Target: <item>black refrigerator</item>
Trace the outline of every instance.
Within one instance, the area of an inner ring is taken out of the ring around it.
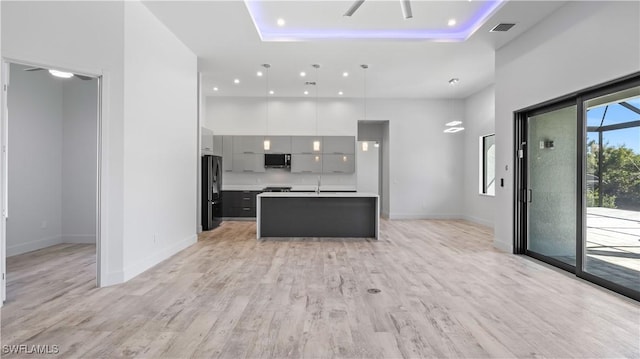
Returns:
[[[202,220],[203,231],[212,230],[220,225],[222,214],[222,198],[221,194],[222,186],[222,156],[203,155],[202,158]]]

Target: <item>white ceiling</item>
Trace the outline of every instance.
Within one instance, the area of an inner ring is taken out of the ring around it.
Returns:
[[[343,91],[345,97],[363,97],[366,77],[366,97],[409,98],[432,98],[465,97],[491,84],[494,77],[494,54],[496,50],[563,5],[565,1],[507,1],[464,42],[446,42],[419,40],[400,40],[344,39],[301,41],[262,41],[244,0],[230,1],[144,1],[146,6],[199,57],[199,69],[203,74],[203,88],[208,95],[221,96],[267,96],[267,76],[257,77],[256,72],[262,70],[261,64],[270,63],[268,88],[276,92],[272,96],[291,97],[304,97],[303,91],[308,90],[310,96],[329,97],[338,97],[338,91]],[[465,1],[434,1],[412,0],[413,18],[405,20],[400,9],[400,1],[368,0],[351,18],[342,16],[353,1],[289,1],[266,1],[262,21],[269,23],[277,16],[286,19],[287,26],[298,27],[308,24],[308,28],[360,28],[378,23],[380,28],[419,28],[450,30],[446,23],[450,18],[468,19],[474,8],[461,6]],[[518,24],[507,33],[489,33],[490,29],[500,22],[512,22]],[[461,79],[457,86],[448,86],[448,80],[455,77]],[[305,85],[306,81],[317,81],[317,87]],[[369,64],[366,75],[360,64]],[[299,76],[302,70],[307,73],[306,79]],[[321,64],[317,73],[312,64]],[[232,83],[235,78],[241,79],[239,84]],[[345,71],[350,73],[347,78],[342,75]],[[220,89],[216,92],[212,91],[214,86]]]

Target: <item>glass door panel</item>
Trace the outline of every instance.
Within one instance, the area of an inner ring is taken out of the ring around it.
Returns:
[[[586,191],[585,232],[583,246],[583,271],[633,290],[640,291],[640,86],[587,101],[585,105],[587,119],[586,160]]]
[[[572,266],[576,265],[576,182],[577,160],[576,152],[577,140],[577,106],[575,105],[533,116],[528,118],[527,139],[527,211],[528,217],[527,250]]]

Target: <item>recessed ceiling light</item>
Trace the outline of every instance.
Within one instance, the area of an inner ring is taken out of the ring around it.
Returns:
[[[275,93],[273,92],[275,91],[271,90],[270,89],[269,94],[273,95]]]
[[[284,19],[280,18],[278,18],[277,21],[277,25],[281,27],[285,25],[286,23]]]
[[[339,95],[343,95],[343,91],[339,91],[338,94]]]
[[[349,75],[349,73],[347,72],[343,72],[342,76],[344,77],[348,77]]]
[[[240,82],[240,80],[238,79],[234,79],[234,83],[237,84],[241,83]]]
[[[301,73],[300,71],[300,76],[303,77],[307,76],[306,75],[306,72],[302,71]]]
[[[457,22],[456,19],[452,19],[454,18],[448,20],[448,26],[452,26],[456,25]]]
[[[450,85],[454,85],[458,83],[460,81],[459,78],[453,78],[448,81],[448,82]]]
[[[218,87],[213,87],[213,91],[218,91],[219,90]]]
[[[452,121],[445,124],[445,125],[450,127],[452,126],[456,126],[462,124],[462,121]]]
[[[304,95],[308,95],[309,93],[309,92],[305,90],[304,93]]]
[[[259,71],[255,74],[259,77],[262,77],[263,75],[264,74],[260,71]]]
[[[70,78],[74,76],[74,74],[69,72],[65,72],[51,69],[50,68],[49,73],[52,75],[56,77],[63,78]]]

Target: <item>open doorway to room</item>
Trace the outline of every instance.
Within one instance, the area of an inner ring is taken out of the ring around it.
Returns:
[[[389,218],[389,121],[358,121],[357,150],[357,190],[361,192],[377,193],[380,197],[380,205],[381,217]]]
[[[6,274],[6,302],[57,295],[81,288],[97,287],[98,199],[98,148],[100,109],[100,78],[51,70],[41,67],[10,63],[5,69],[9,76],[4,124],[6,150],[4,173],[5,217]]]

